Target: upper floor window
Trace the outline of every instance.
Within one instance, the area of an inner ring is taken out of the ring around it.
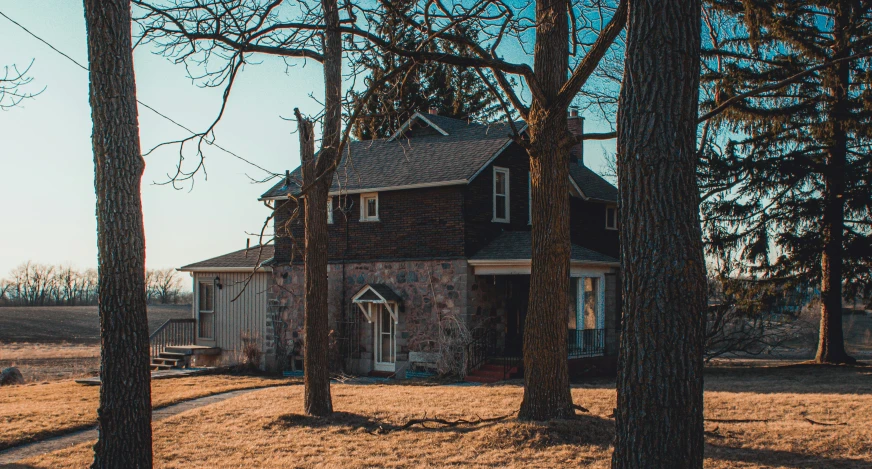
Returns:
[[[359,221],[379,221],[378,193],[365,193],[360,195],[361,216]]]
[[[494,174],[493,181],[493,222],[509,222],[509,169],[494,166],[493,170]]]
[[[606,210],[605,224],[605,228],[611,230],[617,230],[617,208],[613,206],[607,206],[605,210]]]
[[[333,198],[328,196],[327,201],[327,223],[332,225],[333,221]]]

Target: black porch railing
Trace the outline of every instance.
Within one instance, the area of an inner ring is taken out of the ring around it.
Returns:
[[[486,360],[492,356],[496,348],[496,333],[493,329],[487,328],[477,329],[473,332],[473,340],[467,344],[466,353],[466,374],[468,374],[486,362]]]
[[[592,329],[574,330],[570,329],[568,332],[568,358],[582,358],[605,355],[605,329]]]
[[[151,357],[156,358],[168,347],[176,346],[193,345],[195,342],[195,333],[196,319],[170,319],[163,324],[151,334],[149,340]]]

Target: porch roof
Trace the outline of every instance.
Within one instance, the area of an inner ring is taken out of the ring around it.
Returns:
[[[237,271],[270,270],[269,266],[274,256],[274,245],[258,245],[205,260],[180,267],[178,270],[184,272],[196,272],[200,271],[211,272]]]
[[[470,258],[470,263],[474,265],[476,261],[529,261],[532,256],[532,242],[531,231],[507,231],[502,233],[493,241],[480,250]],[[617,265],[620,261],[615,258],[584,247],[571,244],[571,261],[582,263],[609,264]]]
[[[394,302],[398,303],[402,301],[402,298],[389,287],[386,284],[374,283],[372,284],[367,284],[353,296],[352,300],[354,303],[369,302]]]

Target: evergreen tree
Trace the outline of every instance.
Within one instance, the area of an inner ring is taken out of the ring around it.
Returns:
[[[354,125],[354,136],[360,140],[389,137],[416,112],[427,113],[430,107],[437,109],[440,115],[453,118],[481,122],[495,121],[501,110],[498,102],[479,78],[474,69],[453,66],[435,62],[418,63],[407,72],[381,86],[381,91],[370,96],[363,105],[361,115]],[[382,21],[376,32],[381,38],[407,50],[417,50],[424,38],[403,23],[399,17],[385,14],[386,21]],[[367,90],[371,84],[396,69],[405,59],[392,53],[384,53],[376,57],[365,58],[365,64],[371,75],[366,80]],[[454,45],[434,42],[423,47],[430,52],[442,51],[460,55],[467,53]],[[475,31],[467,31],[468,37],[476,37]],[[407,11],[413,3],[409,1],[402,11]],[[357,100],[364,99],[359,94]]]
[[[816,359],[819,363],[853,362],[844,349],[841,316],[843,286],[869,291],[872,256],[872,153],[872,64],[868,59],[846,60],[827,66],[786,87],[742,101],[720,116],[729,135],[720,152],[708,152],[703,167],[704,185],[724,192],[703,204],[710,246],[714,249],[740,249],[749,273],[819,283],[822,297],[820,337]],[[733,35],[709,53],[721,63],[719,69],[704,74],[704,79],[717,88],[712,106],[741,93],[775,83],[816,66],[866,51],[872,46],[872,3],[859,1],[791,0],[775,3],[770,0],[712,0],[713,9],[733,18]]]

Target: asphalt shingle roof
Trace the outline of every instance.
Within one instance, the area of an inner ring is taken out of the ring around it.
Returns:
[[[415,185],[454,182],[462,184],[468,181],[500,151],[511,143],[509,124],[504,123],[488,124],[473,123],[437,115],[421,115],[449,134],[444,136],[436,132],[417,132],[413,129],[407,134],[410,138],[400,137],[395,140],[381,139],[350,142],[335,174],[331,191],[379,189]],[[617,189],[584,166],[572,164],[570,174],[587,197],[600,200],[617,201]],[[282,180],[264,194],[261,198],[276,198],[299,193],[300,167],[290,173],[290,181]],[[515,126],[520,129],[524,124],[519,122]]]
[[[268,261],[274,257],[274,245],[265,245],[261,251],[259,246],[252,247],[248,249],[244,249],[202,261],[183,266],[178,270],[185,271],[193,269],[214,268],[217,272],[222,268],[255,268],[259,258],[261,265],[266,265]]]
[[[473,255],[469,260],[524,260],[531,259],[532,253],[532,245],[531,232],[525,231],[507,231],[502,233],[493,241]],[[617,263],[619,259],[573,244],[571,248],[571,260],[576,261]]]
[[[368,287],[375,291],[383,298],[388,301],[401,302],[402,298],[392,289],[387,285],[379,283],[372,283],[374,284],[369,284],[362,288],[361,291]],[[372,291],[368,291],[356,299],[359,301],[375,301],[380,299]]]

